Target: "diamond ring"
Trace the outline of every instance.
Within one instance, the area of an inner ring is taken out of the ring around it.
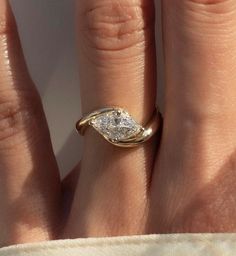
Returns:
[[[139,145],[145,142],[153,136],[157,132],[160,127],[161,121],[162,120],[160,112],[156,109],[150,121],[144,127],[136,122],[127,111],[121,108],[117,107],[110,107],[106,108],[100,109],[89,114],[82,118],[77,122],[76,127],[77,131],[83,136],[86,130],[90,126],[92,127],[109,142],[115,146],[124,147],[134,147]]]

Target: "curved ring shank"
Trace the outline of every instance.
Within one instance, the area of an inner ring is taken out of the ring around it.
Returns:
[[[162,119],[160,112],[156,109],[151,119],[145,126],[144,128],[143,126],[136,124],[140,127],[139,128],[138,132],[127,138],[117,139],[112,139],[105,135],[99,131],[99,132],[107,141],[116,146],[123,147],[134,147],[139,145],[145,142],[153,136],[159,129],[161,125]],[[94,120],[98,117],[111,112],[118,112],[118,113],[123,111],[127,112],[121,108],[114,107],[112,108],[105,108],[95,111],[88,115],[82,118],[77,122],[76,127],[77,131],[82,135],[84,135],[86,130],[89,126],[91,126],[97,130],[93,125]]]

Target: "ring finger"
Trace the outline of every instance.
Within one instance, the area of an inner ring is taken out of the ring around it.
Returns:
[[[152,1],[134,0],[136,1],[121,0],[112,2],[108,0],[83,0],[78,2],[79,48],[82,108],[84,114],[103,107],[112,106],[117,106],[127,109],[139,123],[146,123],[151,117],[155,109],[156,89],[155,43],[154,34],[154,7]],[[91,129],[86,131],[84,151],[81,167],[80,179],[76,191],[71,213],[66,231],[67,235],[72,237],[132,234],[142,233],[144,228],[147,202],[147,185],[152,166],[156,142],[153,140],[136,149],[121,149],[110,145]]]

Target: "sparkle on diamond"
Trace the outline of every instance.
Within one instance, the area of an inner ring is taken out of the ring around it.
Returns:
[[[122,140],[127,139],[134,135],[135,135],[139,132],[142,127],[134,121],[128,113],[124,111],[120,111],[114,110],[113,111],[106,113],[102,114],[94,119],[92,122],[93,127],[99,132],[108,138],[112,140]]]

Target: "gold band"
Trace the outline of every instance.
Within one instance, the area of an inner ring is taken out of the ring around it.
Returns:
[[[145,142],[153,136],[159,129],[161,125],[162,118],[160,113],[158,109],[156,109],[150,121],[144,127],[136,122],[129,114],[126,110],[118,107],[113,107],[107,108],[100,109],[89,114],[82,118],[77,122],[76,127],[77,131],[83,136],[86,130],[90,126],[99,132],[107,141],[116,146],[123,147],[134,147],[139,145]]]

